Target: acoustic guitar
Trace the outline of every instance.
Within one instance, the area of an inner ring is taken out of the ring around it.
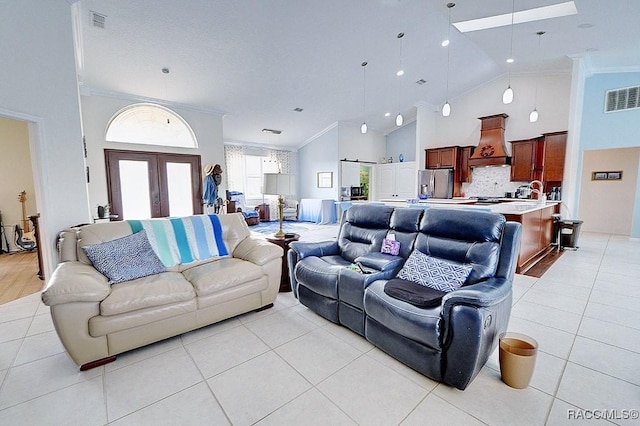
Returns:
[[[24,190],[18,194],[18,199],[21,204],[22,210],[22,226],[20,230],[21,234],[19,238],[23,242],[31,242],[35,243],[35,238],[34,231],[30,230],[29,221],[26,215],[26,204],[27,198],[26,191]]]

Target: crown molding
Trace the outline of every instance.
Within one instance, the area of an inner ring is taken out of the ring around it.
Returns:
[[[125,93],[94,88],[81,84],[79,88],[80,95],[88,97],[93,96],[105,97],[139,103],[154,103],[173,109],[173,108],[191,111],[223,117],[228,113],[214,109],[175,102],[174,102],[161,99]]]
[[[260,144],[260,143],[235,140],[225,139],[223,143],[225,145],[230,145],[260,149],[269,150],[288,152],[297,152],[297,148],[286,148],[286,150],[283,146]]]
[[[337,121],[332,124],[304,141],[299,145],[297,147],[298,150],[330,131],[339,126],[339,121]]]

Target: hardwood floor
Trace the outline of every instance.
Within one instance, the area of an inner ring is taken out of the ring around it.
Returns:
[[[37,252],[19,252],[0,255],[0,305],[22,297],[41,291],[44,285],[44,281],[39,279],[37,275],[38,270],[37,261]]]
[[[524,275],[540,278],[555,262],[558,258],[564,254],[564,250],[557,251],[555,248],[551,251],[535,265],[525,272]]]

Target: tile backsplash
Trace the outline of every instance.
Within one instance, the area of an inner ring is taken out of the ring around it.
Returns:
[[[467,197],[481,196],[498,197],[504,197],[506,192],[510,192],[514,193],[519,186],[528,182],[510,182],[510,174],[511,166],[498,166],[494,167],[477,167],[473,169],[471,183],[462,183],[462,193]]]

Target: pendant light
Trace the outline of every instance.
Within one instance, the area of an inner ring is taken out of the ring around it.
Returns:
[[[442,46],[447,48],[447,64],[446,87],[446,99],[445,103],[442,108],[442,114],[444,118],[450,116],[451,111],[451,107],[448,101],[449,89],[450,58],[450,53],[449,46],[450,42],[451,22],[451,10],[456,4],[451,2],[446,5],[448,9],[448,26],[447,30],[448,32],[447,36],[446,43],[442,42]]]
[[[508,59],[505,61],[509,64],[512,64],[514,62],[513,53],[513,40],[514,24],[515,4],[515,0],[512,0],[511,28],[510,54]],[[509,70],[508,79],[508,86],[503,93],[502,100],[504,104],[508,104],[512,103],[514,98],[514,94],[513,90],[510,85],[511,70]]]
[[[365,61],[361,63],[361,64],[363,72],[363,116],[366,116],[366,66],[369,64]],[[368,130],[368,126],[364,120],[361,126],[360,130],[362,134],[366,134]]]
[[[399,69],[396,74],[398,78],[398,109],[400,109],[401,87],[401,82],[400,77],[405,74],[402,68],[402,39],[405,33],[401,32],[396,36],[400,41],[400,52],[399,59],[400,65]],[[404,119],[400,111],[399,111],[396,117],[395,122],[398,127],[402,126]]]
[[[540,69],[540,56],[541,36],[546,33],[544,31],[540,31],[536,33],[538,36],[538,57],[537,61],[536,80],[535,85],[534,104],[534,108],[531,112],[529,116],[529,121],[532,123],[536,123],[539,117],[539,114],[537,110],[537,96],[539,79]]]

